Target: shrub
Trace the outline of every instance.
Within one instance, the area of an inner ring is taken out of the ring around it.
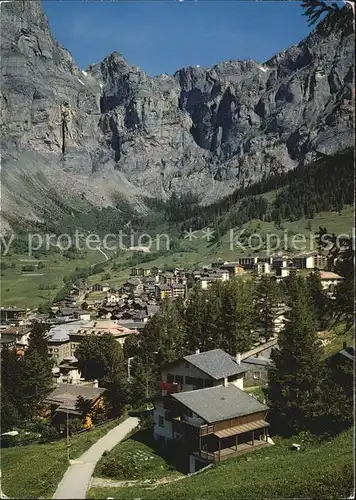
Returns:
[[[41,442],[47,442],[54,441],[60,438],[60,435],[58,431],[55,427],[50,424],[43,424],[41,432],[40,430],[41,436]]]
[[[82,429],[82,420],[79,418],[74,418],[69,421],[69,433],[70,435],[74,434],[78,432]]]

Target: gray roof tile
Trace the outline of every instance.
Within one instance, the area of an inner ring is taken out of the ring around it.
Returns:
[[[268,410],[267,406],[261,403],[254,398],[235,386],[231,384],[226,387],[220,386],[198,390],[173,394],[172,397],[181,403],[209,423],[217,422],[223,420],[240,416]]]
[[[196,354],[186,356],[182,358],[213,378],[217,380],[234,375],[245,372],[246,368],[242,364],[238,364],[230,355],[221,349],[216,349]]]

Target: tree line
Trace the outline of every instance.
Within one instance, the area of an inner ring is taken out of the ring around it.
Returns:
[[[207,206],[200,205],[198,199],[190,193],[179,195],[174,192],[167,202],[150,200],[150,206],[156,210],[164,213],[167,221],[171,224],[175,224],[183,231],[190,228],[199,229],[209,226],[213,226],[217,233],[222,234],[228,229],[240,226],[252,219],[271,221],[278,223],[282,220],[295,220],[305,217],[312,218],[316,212],[334,210],[339,211],[347,204],[353,204],[353,178],[354,156],[353,150],[346,150],[331,156],[319,155],[317,159],[308,165],[301,165],[291,171],[273,174],[251,185],[239,188],[231,194],[216,202]],[[278,190],[273,201],[269,202],[262,194]]]

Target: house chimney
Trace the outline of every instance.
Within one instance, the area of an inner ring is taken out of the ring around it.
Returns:
[[[196,349],[195,354],[200,354],[200,349],[198,349],[200,348]]]
[[[238,353],[236,355],[236,362],[239,366],[241,363],[241,355],[242,354]]]
[[[93,383],[93,387],[96,388],[98,388],[98,380],[95,379]]]

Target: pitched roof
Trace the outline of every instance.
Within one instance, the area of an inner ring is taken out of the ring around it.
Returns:
[[[221,349],[213,349],[215,350],[206,351],[201,353],[185,356],[183,359],[199,369],[213,378],[217,380],[234,375],[245,372],[246,368],[234,361],[230,355]]]
[[[219,386],[186,392],[172,394],[173,398],[181,403],[209,423],[216,422],[240,416],[268,410],[267,406],[261,403],[254,398],[235,386],[231,384],[226,387]]]
[[[264,366],[268,366],[272,364],[272,360],[270,358],[264,357],[258,357],[253,356],[246,358],[242,363],[242,365],[244,365],[248,367],[250,367],[250,365]]]
[[[277,347],[278,340],[276,337],[275,339],[269,340],[269,341],[259,345],[256,347],[246,352],[241,354],[241,360],[245,360],[255,355],[267,350],[271,348]]]
[[[320,278],[323,280],[328,279],[335,280],[337,279],[341,280],[345,279],[341,276],[333,272],[323,271],[321,272],[320,273]]]
[[[106,390],[105,388],[101,388],[92,386],[75,385],[67,384],[60,384],[49,394],[45,400],[45,402],[59,405],[58,410],[63,410],[67,409],[72,411],[76,411],[76,405],[78,397],[81,397],[94,403]]]

